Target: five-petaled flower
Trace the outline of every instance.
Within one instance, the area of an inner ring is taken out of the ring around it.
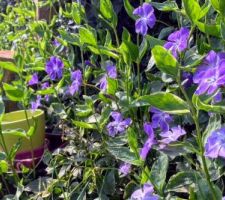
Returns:
[[[142,188],[139,189],[134,192],[133,193],[131,196],[131,200],[158,200],[159,198],[158,196],[153,194],[154,193],[154,189],[152,185],[149,183],[145,183]]]
[[[120,133],[120,134],[124,133],[127,128],[131,125],[132,121],[130,118],[124,119],[123,118],[122,114],[118,112],[111,112],[111,117],[112,117],[114,121],[110,122],[107,126],[107,129],[110,136],[113,137],[118,134]]]
[[[163,138],[157,142],[161,143],[160,144],[160,149],[163,149],[164,148],[169,144],[173,142],[175,142],[182,136],[186,134],[186,131],[183,129],[182,129],[180,125],[179,126],[171,128],[171,130],[169,131],[163,132],[159,135]]]
[[[61,79],[62,78],[64,65],[61,59],[57,57],[53,56],[52,56],[48,62],[47,60],[46,67],[45,69],[51,80]]]
[[[71,77],[72,84],[71,85],[69,88],[69,91],[71,95],[73,95],[77,92],[78,92],[80,88],[82,85],[83,80],[82,77],[82,72],[79,70],[75,70],[77,71],[72,72]]]
[[[145,3],[141,6],[140,6],[133,11],[134,16],[135,15],[138,15],[140,18],[136,20],[135,27],[136,33],[140,34],[144,36],[147,34],[148,28],[148,27],[153,28],[155,24],[156,20],[156,18],[154,14],[154,10],[152,6],[150,4],[146,3]]]
[[[153,129],[150,123],[146,122],[145,124],[144,122],[144,130],[147,135],[148,135],[148,139],[146,141],[144,145],[140,151],[140,157],[144,160],[145,160],[148,154],[148,153],[152,147],[152,145],[156,144],[154,133]]]
[[[31,107],[32,111],[35,111],[37,109],[39,109],[37,108],[41,106],[41,97],[39,94],[36,99],[36,101],[32,101],[31,103]]]
[[[101,90],[104,91],[107,89],[107,78],[116,79],[117,77],[117,73],[116,66],[112,65],[107,65],[106,68],[106,74],[104,75],[103,76],[100,80],[99,83],[98,83]]]
[[[190,32],[189,29],[185,28],[182,27],[180,30],[176,31],[169,35],[168,40],[169,41],[164,44],[164,48],[171,51],[171,52],[175,58],[178,58],[178,53],[182,52],[183,51],[187,48],[188,44],[188,40]]]
[[[120,165],[119,169],[119,173],[123,176],[127,176],[131,171],[131,164],[127,163],[124,163]]]
[[[28,83],[29,86],[35,85],[39,83],[39,81],[38,74],[36,73],[34,73]]]
[[[225,158],[225,127],[223,127],[221,128],[216,130],[211,133],[207,140],[205,147],[205,156],[211,158],[216,158],[221,157]]]
[[[173,118],[168,114],[164,112],[160,111],[160,110],[153,107],[153,108],[150,109],[150,112],[153,113],[152,118],[152,126],[153,128],[157,128],[160,127],[162,132],[165,132],[169,130],[169,124],[172,120]]]
[[[201,95],[205,93],[207,93],[207,95],[212,95],[216,90],[225,85],[225,53],[217,53],[213,51],[210,51],[203,62],[198,68],[193,78],[194,83],[198,84],[197,90],[196,90],[195,94],[197,95]]]

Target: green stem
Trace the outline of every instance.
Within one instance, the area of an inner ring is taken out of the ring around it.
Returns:
[[[189,98],[184,88],[181,83],[181,72],[179,68],[178,70],[178,76],[177,80],[179,87],[187,102],[190,108],[191,114],[192,117],[196,127],[197,137],[197,142],[199,146],[200,150],[200,154],[203,166],[203,168],[207,181],[208,184],[212,192],[213,198],[215,200],[216,200],[216,193],[211,182],[211,180],[210,176],[206,162],[206,160],[204,154],[204,149],[201,132],[198,119],[198,110],[196,110],[192,102]]]
[[[117,47],[121,46],[120,45],[119,38],[117,32],[116,27],[113,27],[113,30],[116,40]]]
[[[85,83],[86,81],[85,76],[85,72],[84,59],[84,55],[83,48],[82,46],[80,50],[81,54],[81,63],[82,61],[81,65],[82,63],[83,75],[83,79]],[[84,93],[86,96],[87,92],[86,85],[84,85]]]

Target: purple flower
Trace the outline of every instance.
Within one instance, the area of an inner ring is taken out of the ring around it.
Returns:
[[[202,64],[198,67],[198,69],[194,75],[193,79],[194,83],[198,84],[197,90],[196,90],[195,94],[200,95],[201,95],[207,92],[208,96],[209,95],[213,94],[216,90],[225,85],[225,53],[218,53],[218,54],[213,51],[210,51],[209,53]]]
[[[172,117],[168,114],[159,110],[160,109],[152,108],[151,107],[150,112],[152,112],[153,113],[152,118],[152,126],[153,128],[157,128],[160,127],[162,132],[168,131],[169,129],[169,124],[172,120]]]
[[[124,164],[120,165],[119,169],[119,173],[123,175],[121,176],[127,176],[131,171],[131,164],[127,163],[122,163]]]
[[[212,104],[218,103],[222,101],[222,93],[220,92],[218,92],[214,97],[212,101]]]
[[[164,44],[164,48],[171,51],[171,52],[175,58],[178,58],[178,52],[182,52],[183,51],[187,48],[188,44],[189,33],[190,33],[189,29],[185,28],[182,27],[180,30],[176,31],[169,35],[168,40],[169,41]]]
[[[43,89],[43,90],[48,88],[50,86],[49,83],[50,82],[46,82],[41,85],[41,89]],[[45,99],[48,103],[50,96],[49,95],[45,95]]]
[[[180,127],[182,126],[177,126],[179,127],[175,127],[171,128],[171,131],[163,132],[159,135],[163,138],[160,141],[159,139],[160,144],[160,148],[162,149],[168,145],[169,144],[178,140],[178,138],[186,134],[186,131],[185,130]]]
[[[61,43],[55,38],[53,42],[52,43],[55,47],[59,47]]]
[[[69,88],[69,91],[71,95],[74,95],[74,93],[78,92],[80,88],[82,85],[82,80],[83,82],[82,76],[82,72],[79,70],[75,70],[77,71],[72,72],[71,77],[72,84]]]
[[[48,62],[47,60],[46,67],[45,69],[51,80],[61,79],[62,78],[64,65],[61,59],[57,58],[59,57],[52,56]]]
[[[38,75],[39,74],[35,73],[31,76],[33,77],[29,80],[28,85],[30,86],[35,85],[39,83]]]
[[[111,117],[115,120],[111,122],[107,125],[107,129],[110,136],[113,137],[116,135],[120,133],[124,133],[127,128],[131,125],[132,121],[130,118],[124,119],[123,118],[121,114],[122,113],[116,112],[111,112]]]
[[[221,128],[212,132],[211,134],[207,139],[207,141],[205,147],[205,156],[211,158],[216,158],[221,157],[225,158],[225,127],[224,127],[222,128]]]
[[[138,15],[140,18],[136,20],[135,27],[136,33],[140,34],[144,36],[147,34],[148,28],[148,27],[153,28],[155,24],[156,20],[156,18],[154,14],[154,10],[152,6],[150,4],[146,3],[145,3],[141,6],[140,6],[133,11],[134,16],[135,15]]]
[[[114,79],[118,78],[117,77],[117,73],[116,66],[112,65],[108,65],[106,68],[106,74],[101,78],[99,82],[99,86],[102,91],[105,91],[107,88],[107,79],[108,77]]]
[[[154,190],[153,186],[151,184],[145,183],[142,188],[139,189],[134,192],[133,193],[131,196],[131,200],[158,200],[159,198],[159,197],[153,194]]]
[[[193,83],[193,75],[192,74],[187,72],[183,72],[182,74],[183,82],[184,87],[186,88],[190,87]]]
[[[151,124],[146,122],[144,125],[144,130],[147,135],[148,135],[148,139],[146,141],[144,145],[140,151],[140,157],[144,160],[145,160],[152,146],[152,145],[156,144],[155,138],[154,136],[154,132],[152,127]]]
[[[41,106],[41,97],[42,96],[38,95],[36,101],[32,101],[31,103],[31,107],[32,111],[35,111],[37,109],[39,109],[37,108]]]

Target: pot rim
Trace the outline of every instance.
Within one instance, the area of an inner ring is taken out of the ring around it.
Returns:
[[[23,122],[27,120],[26,117],[24,117],[21,119],[10,121],[4,121],[5,116],[10,115],[8,114],[12,115],[13,113],[17,114],[15,113],[25,112],[25,110],[18,110],[20,111],[15,111],[7,113],[6,112],[3,116],[2,123],[2,125],[9,125],[11,124]],[[37,110],[33,111],[29,109],[30,110],[26,110],[31,113],[33,114],[31,115],[35,118],[37,118],[43,115],[44,115],[44,111],[40,109],[35,109]],[[28,120],[30,120],[33,118],[30,116],[28,116]]]

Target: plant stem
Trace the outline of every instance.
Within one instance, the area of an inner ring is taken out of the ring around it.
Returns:
[[[196,110],[192,102],[189,98],[184,88],[181,83],[181,72],[179,68],[178,71],[178,76],[177,80],[179,87],[187,102],[189,106],[191,113],[191,115],[195,124],[196,128],[197,136],[197,142],[199,146],[200,150],[200,154],[203,166],[203,168],[207,181],[208,184],[212,192],[213,198],[215,200],[216,200],[216,195],[215,191],[211,182],[210,176],[206,162],[206,160],[204,154],[204,149],[201,132],[198,119],[198,110]]]
[[[85,71],[84,60],[84,56],[83,47],[80,48],[81,56],[81,61],[83,72],[83,76],[84,82],[86,82],[85,77]],[[86,96],[87,92],[86,85],[84,85],[84,93]]]
[[[113,27],[113,30],[116,40],[117,47],[121,46],[120,45],[119,38],[117,32],[116,27]]]

